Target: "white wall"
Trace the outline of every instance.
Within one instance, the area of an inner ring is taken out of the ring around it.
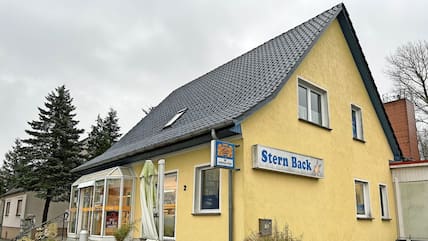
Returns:
[[[17,194],[9,196],[4,199],[5,200],[4,204],[3,221],[3,226],[20,228],[21,221],[21,218],[24,218],[25,213],[24,208],[26,204],[26,199],[27,195],[24,193],[17,193]],[[18,215],[17,212],[17,206],[18,200],[22,200],[22,204],[21,211]],[[7,203],[10,202],[9,216],[6,216],[6,211]]]
[[[399,184],[400,188],[401,195],[400,195],[402,207],[403,219],[404,233],[404,237],[410,237],[413,239],[428,239],[428,181],[421,181],[417,182],[404,182]]]
[[[45,200],[36,197],[36,192],[29,192],[25,193],[21,192],[20,193],[12,194],[4,198],[3,219],[2,227],[13,227],[20,228],[21,220],[26,218],[30,215],[35,215],[35,224],[37,225],[41,224]],[[50,205],[48,215],[48,221],[58,216],[63,214],[69,207],[68,202],[51,202]],[[23,200],[22,205],[21,213],[18,217],[16,213],[18,200]],[[5,217],[6,203],[10,201],[10,208],[9,215]],[[62,224],[62,220],[58,220],[59,228]]]
[[[392,175],[395,182],[399,182],[396,186],[396,198],[398,205],[399,225],[401,238],[410,238],[419,240],[428,240],[428,163],[421,163],[419,164],[412,164],[395,166],[391,166]]]
[[[417,165],[405,166],[391,167],[393,178],[397,178],[400,183],[403,182],[423,181],[428,180],[428,165],[426,164],[424,165]]]

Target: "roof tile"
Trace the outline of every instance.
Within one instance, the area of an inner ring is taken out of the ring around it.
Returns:
[[[323,32],[336,17],[342,9],[341,3],[302,24],[266,42],[260,46],[236,58],[175,90],[125,135],[122,139],[101,155],[75,169],[77,171],[111,162],[136,153],[147,151],[156,146],[176,141],[180,138],[185,138],[220,125],[229,125],[243,118],[261,103],[275,94],[285,82],[287,78],[306,54]],[[178,111],[184,108],[188,110],[170,127],[162,128]]]

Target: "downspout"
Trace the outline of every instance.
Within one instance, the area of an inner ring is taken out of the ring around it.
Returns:
[[[234,170],[230,169],[228,171],[228,180],[229,178],[228,186],[228,190],[229,202],[228,206],[229,228],[229,241],[233,241],[233,217],[234,219],[233,214],[233,171]]]
[[[216,135],[215,129],[211,129],[211,136],[213,140],[218,140],[218,137]]]
[[[229,241],[233,241],[233,216],[233,170],[229,168],[228,173],[228,219],[228,228],[229,232],[228,235],[228,239]],[[216,137],[215,129],[211,129],[211,135],[212,139],[217,140],[218,140],[217,135]]]

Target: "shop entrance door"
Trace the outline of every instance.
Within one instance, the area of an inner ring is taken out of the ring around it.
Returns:
[[[81,230],[86,230],[90,234],[91,221],[92,217],[93,203],[93,186],[88,186],[90,187],[85,187],[80,189],[79,206],[79,213],[78,218],[79,216],[78,227],[78,232],[79,234]]]

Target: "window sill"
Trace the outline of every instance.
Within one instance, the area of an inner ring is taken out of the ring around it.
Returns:
[[[174,237],[164,237],[164,240],[176,240],[176,238]]]
[[[221,212],[217,211],[219,212],[193,212],[192,215],[195,216],[220,216],[221,214]]]
[[[175,240],[175,238],[169,237],[163,237],[163,240]]]
[[[374,218],[370,216],[357,216],[357,220],[366,220],[370,221],[374,220]]]
[[[393,219],[389,217],[382,217],[382,219],[381,217],[382,221],[390,221]]]
[[[332,129],[328,127],[324,126],[321,125],[307,120],[305,119],[299,118],[298,117],[299,121],[315,126],[329,131],[332,131]]]
[[[363,143],[367,143],[366,142],[365,140],[354,137],[353,136],[353,140],[356,141]]]

